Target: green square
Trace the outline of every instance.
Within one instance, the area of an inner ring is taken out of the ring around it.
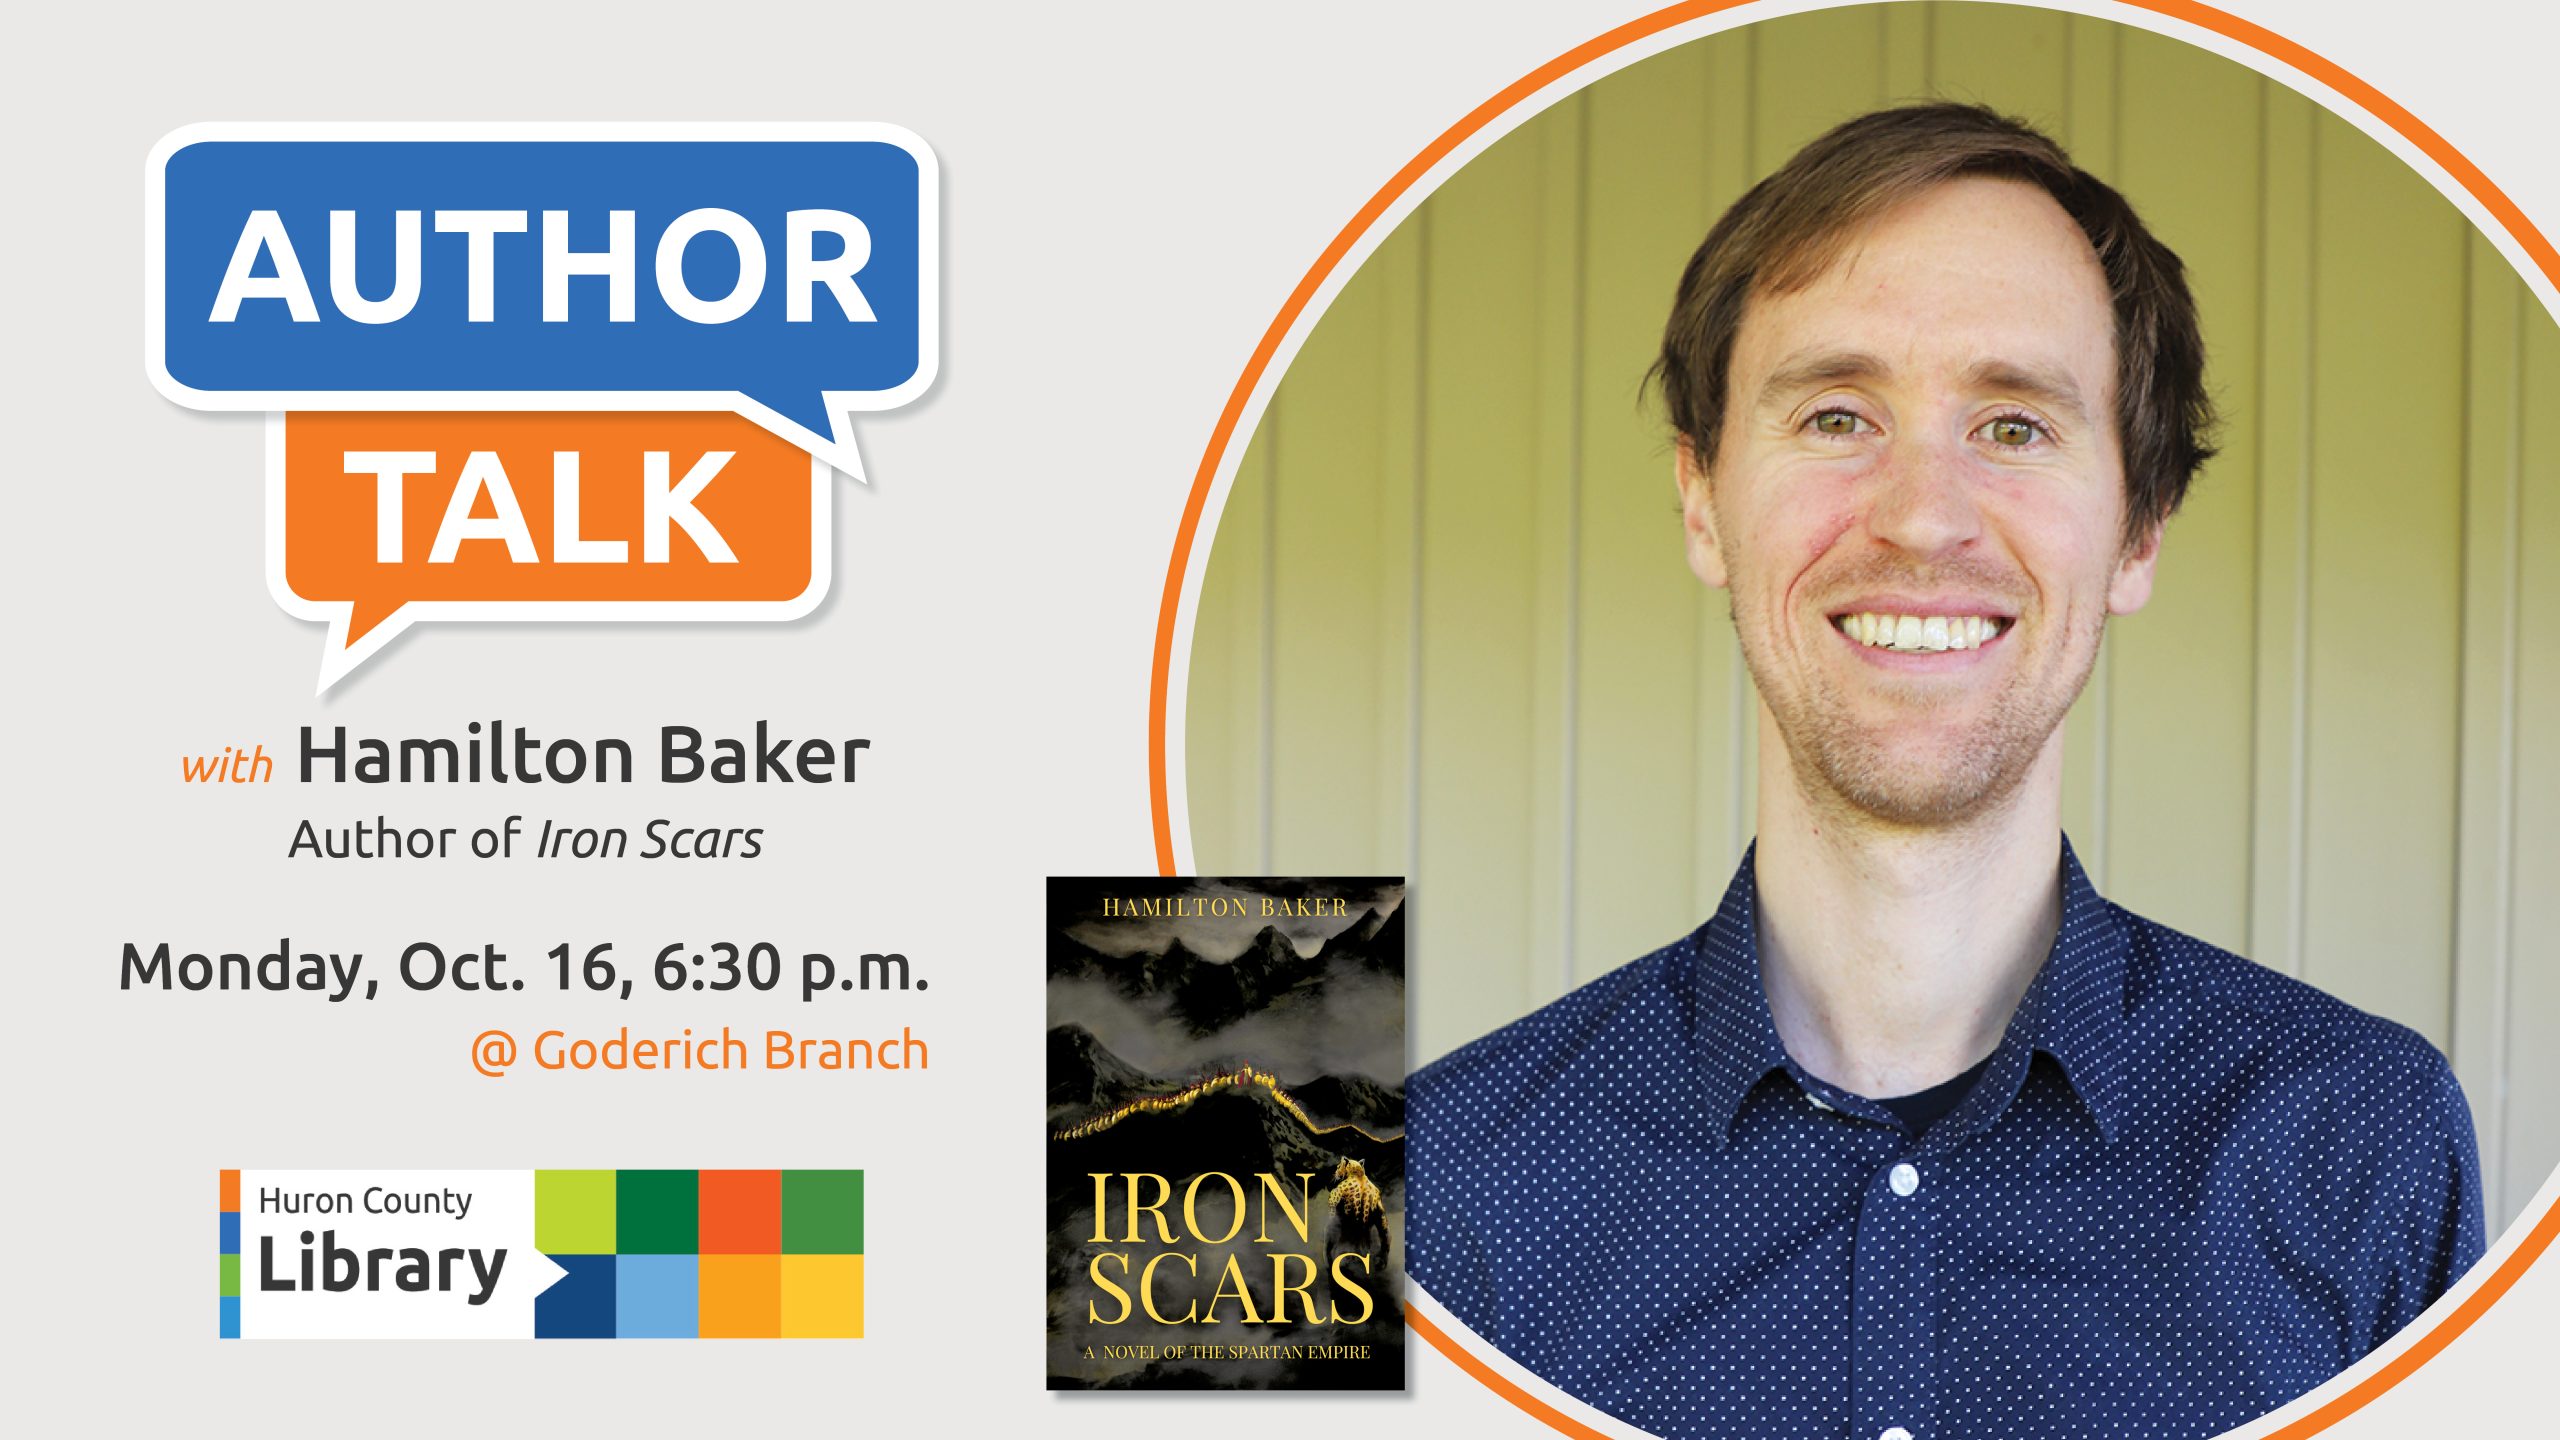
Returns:
[[[616,1203],[617,1254],[689,1255],[697,1253],[699,1180],[697,1170],[620,1170],[618,1176]]]
[[[616,1172],[609,1170],[536,1170],[535,1175],[535,1248],[548,1254],[607,1255],[616,1253]]]
[[[782,1252],[786,1254],[825,1254],[856,1255],[864,1253],[863,1192],[864,1171],[856,1170],[784,1170],[781,1177]]]
[[[237,1297],[240,1293],[239,1285],[240,1273],[239,1267],[240,1257],[236,1254],[225,1254],[220,1257],[220,1297]]]

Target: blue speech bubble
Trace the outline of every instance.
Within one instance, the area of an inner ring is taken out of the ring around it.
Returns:
[[[177,403],[213,410],[731,409],[858,476],[847,414],[903,404],[930,385],[935,365],[937,172],[929,150],[893,125],[819,124],[786,126],[194,126],[167,136],[150,158],[146,241],[147,343],[153,383]]]

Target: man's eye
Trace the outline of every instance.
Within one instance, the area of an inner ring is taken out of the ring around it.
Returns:
[[[2003,417],[1990,421],[1984,428],[1984,433],[1995,445],[2007,448],[2021,448],[2032,444],[2042,438],[2041,427],[2034,421],[2019,417]]]
[[[1833,435],[1848,435],[1858,433],[1865,423],[1854,413],[1846,410],[1833,409],[1820,412],[1813,416],[1810,423],[1815,430],[1821,433]]]

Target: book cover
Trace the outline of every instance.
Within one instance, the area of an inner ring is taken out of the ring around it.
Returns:
[[[1047,934],[1048,1382],[1050,1389],[1403,1389],[1402,1309],[1405,888],[1402,879],[1141,879],[1051,879]]]

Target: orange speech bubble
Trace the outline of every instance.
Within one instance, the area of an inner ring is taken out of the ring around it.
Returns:
[[[269,434],[269,573],[274,597],[291,614],[332,624],[320,685],[324,690],[418,620],[790,619],[814,609],[826,589],[830,471],[822,460],[728,413],[506,413],[296,413],[274,419]]]

